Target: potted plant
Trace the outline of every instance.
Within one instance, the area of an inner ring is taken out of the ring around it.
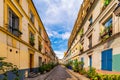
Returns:
[[[79,31],[80,37],[82,37],[84,32],[83,28]]]
[[[43,50],[42,49],[42,45],[39,45],[39,51]]]
[[[31,41],[29,41],[32,47],[33,46],[36,44],[34,43],[35,39],[33,35],[32,38],[31,36],[29,40]]]
[[[107,6],[110,2],[112,0],[104,0],[104,6]]]

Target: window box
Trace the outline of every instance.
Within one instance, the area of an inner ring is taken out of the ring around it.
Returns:
[[[110,26],[106,28],[102,31],[100,33],[101,38],[105,38],[103,37],[107,35],[111,36],[112,34],[112,25],[110,25]]]

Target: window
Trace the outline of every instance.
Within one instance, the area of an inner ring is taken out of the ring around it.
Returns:
[[[82,56],[81,61],[82,63],[83,61],[82,67],[83,69],[84,65],[84,58]]]
[[[39,34],[41,34],[41,28],[39,26]]]
[[[34,35],[30,30],[29,37],[29,42],[31,46],[34,46],[35,45],[34,41],[35,41]]]
[[[34,22],[34,16],[31,10],[30,13],[30,19],[33,24]]]
[[[105,28],[107,28],[111,26],[112,24],[112,18],[108,19],[104,24]]]
[[[100,37],[104,39],[105,37],[106,39],[109,38],[112,34],[112,18],[110,18],[105,22],[103,24],[104,30],[101,30],[100,33]]]
[[[8,18],[9,16],[8,28],[9,32],[10,32],[14,35],[18,37],[22,34],[19,30],[19,19],[17,15],[9,8],[8,11],[9,9],[9,14]]]
[[[42,57],[39,57],[38,61],[39,59],[39,66],[43,65],[42,64]]]
[[[89,49],[92,48],[92,34],[89,38]]]
[[[89,58],[89,66],[92,67],[92,55],[90,55]]]
[[[89,26],[91,26],[93,22],[92,15],[89,20],[90,24]]]
[[[38,48],[40,52],[42,50],[42,46],[40,40],[39,42],[39,45]]]
[[[83,52],[84,50],[84,46],[83,48],[84,42],[81,42],[80,47],[80,51]]]

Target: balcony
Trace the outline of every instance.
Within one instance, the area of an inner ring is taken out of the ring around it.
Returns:
[[[120,2],[114,11],[114,13],[116,16],[120,16]]]
[[[18,37],[19,37],[23,34],[22,33],[19,29],[9,26],[9,31],[14,35]]]
[[[107,7],[112,0],[104,0],[104,6],[102,7],[102,11]]]
[[[106,28],[102,31],[101,30],[100,35],[101,39],[108,39],[112,34],[112,25],[110,25],[110,26]]]

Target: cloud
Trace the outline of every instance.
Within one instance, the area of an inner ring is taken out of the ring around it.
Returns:
[[[63,56],[64,51],[68,50],[67,49],[67,42],[74,25],[75,21],[77,17],[78,12],[80,7],[80,4],[84,1],[82,0],[33,0],[33,2],[34,2],[41,19],[50,38],[52,45],[53,49],[56,53],[59,58],[62,58]]]
[[[61,59],[64,57],[63,53],[64,55],[64,51],[54,51],[57,55],[58,58]]]
[[[70,36],[70,32],[67,32],[59,33],[55,31],[49,31],[48,34],[50,38],[53,37],[57,38],[61,38],[63,40],[68,40],[69,36]]]
[[[65,25],[65,27],[63,26],[60,27],[68,30],[71,31],[71,30],[73,26],[78,13],[79,7],[80,9],[80,4],[81,4],[83,0],[68,0],[70,1],[66,0],[34,0],[35,4],[39,7],[37,8],[44,24],[47,28],[50,28],[50,25],[61,24]]]
[[[70,32],[65,32],[65,33],[61,35],[63,40],[68,39],[70,35]]]

